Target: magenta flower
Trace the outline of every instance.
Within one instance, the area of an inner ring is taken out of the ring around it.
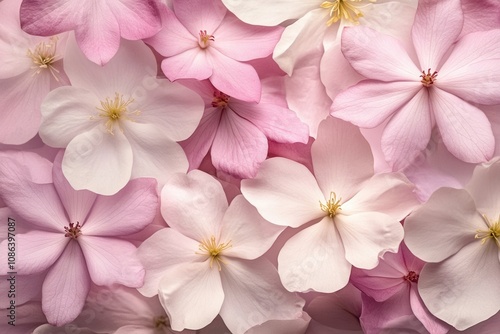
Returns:
[[[147,0],[141,1],[129,0],[86,1],[74,0],[24,0],[21,6],[21,28],[30,34],[44,36],[54,35],[62,32],[74,30],[77,43],[87,58],[97,64],[102,65],[106,64],[118,51],[121,37],[130,40],[138,40],[152,36],[161,29],[161,21],[157,0]]]
[[[500,29],[470,33],[458,39],[463,27],[463,16],[460,1],[452,0],[436,1],[420,0],[412,30],[412,38],[418,60],[415,64],[400,41],[365,27],[345,28],[342,38],[342,51],[349,62],[358,72],[369,79],[361,82],[338,95],[332,105],[332,115],[364,128],[374,128],[389,119],[382,137],[382,149],[386,159],[396,171],[409,165],[426,146],[430,139],[432,129],[436,125],[448,150],[455,156],[463,161],[476,163],[486,161],[492,157],[495,144],[490,122],[482,111],[475,104],[491,105],[500,103],[500,68],[497,63],[500,50]]]
[[[163,29],[156,35],[147,41],[161,54],[167,58],[162,62],[162,69],[169,80],[186,79],[209,80],[220,91],[241,100],[259,102],[261,91],[260,80],[256,71],[252,66],[243,62],[254,59],[263,58],[271,54],[280,36],[283,29],[279,27],[269,27],[251,26],[240,21],[224,7],[220,0],[173,0],[174,13],[169,9],[165,7],[163,12],[164,18]]]
[[[154,179],[137,179],[132,181],[123,189],[114,196],[99,196],[86,190],[75,191],[63,176],[61,169],[62,153],[57,157],[53,170],[53,183],[35,183],[31,180],[27,169],[13,159],[3,156],[0,166],[0,195],[13,212],[16,219],[30,228],[29,232],[16,235],[17,249],[15,269],[19,275],[26,275],[47,272],[42,287],[42,307],[49,323],[59,326],[71,322],[81,312],[91,284],[104,285],[118,284],[137,288],[143,285],[144,270],[135,253],[137,248],[130,242],[122,238],[145,228],[153,219],[158,206],[157,183]],[[1,253],[2,273],[10,271],[7,266],[7,241],[0,243]]]

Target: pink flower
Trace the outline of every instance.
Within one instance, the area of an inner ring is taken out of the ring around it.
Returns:
[[[219,170],[241,178],[249,178],[255,176],[260,165],[268,155],[268,139],[283,143],[301,142],[306,143],[308,139],[308,130],[306,125],[300,121],[293,111],[286,108],[286,103],[271,93],[276,83],[276,79],[264,79],[263,84],[263,94],[260,103],[245,102],[232,97],[218,90],[207,81],[184,83],[198,93],[205,100],[205,113],[197,129],[190,138],[181,143],[189,159],[191,169],[198,168],[210,149],[212,164]]]
[[[49,323],[60,326],[74,320],[82,310],[91,282],[100,285],[120,284],[131,287],[139,287],[143,284],[144,270],[135,254],[136,248],[133,244],[123,238],[144,228],[153,220],[158,204],[156,181],[152,179],[140,179],[132,181],[121,191],[113,196],[99,196],[88,191],[75,191],[64,178],[61,169],[61,153],[54,164],[53,173],[53,183],[35,183],[31,181],[26,169],[13,159],[6,157],[2,158],[0,166],[0,195],[14,213],[14,218],[30,228],[29,232],[16,235],[17,251],[15,269],[19,275],[29,275],[47,271],[42,288],[42,307]],[[0,243],[3,274],[11,270],[7,266],[7,241]]]
[[[186,175],[180,174],[172,177],[162,190],[162,215],[171,227],[157,232],[139,247],[139,255],[146,269],[145,284],[139,291],[149,297],[157,294],[171,321],[171,326],[173,330],[198,329],[208,326],[219,313],[232,333],[239,334],[245,333],[250,328],[270,320],[286,320],[299,318],[302,314],[303,300],[286,291],[281,285],[275,267],[266,259],[261,257],[271,246],[283,229],[264,220],[250,204],[240,195],[234,198],[229,207],[221,184],[211,176],[198,170],[193,170]]]
[[[419,62],[414,64],[401,42],[365,27],[345,28],[342,38],[342,51],[352,66],[361,74],[369,79],[361,82],[338,95],[332,105],[332,115],[364,128],[374,128],[389,118],[382,137],[382,147],[386,159],[396,171],[409,165],[426,146],[431,136],[431,130],[436,125],[448,150],[455,156],[463,161],[476,163],[486,161],[492,157],[495,144],[490,123],[484,114],[475,104],[500,104],[500,68],[497,57],[500,52],[500,29],[470,33],[458,39],[464,22],[460,0],[422,0],[419,4],[412,30],[413,43]]]
[[[424,326],[429,333],[438,334],[447,334],[449,327],[431,315],[422,302],[417,290],[419,275],[424,263],[413,255],[402,242],[398,253],[386,253],[376,268],[369,270],[354,269],[351,275],[351,282],[363,292],[363,304],[361,321],[366,334],[384,333],[384,331],[398,323],[398,329],[402,332]],[[422,323],[416,325],[416,320]]]
[[[164,26],[158,34],[147,40],[158,52],[167,58],[162,62],[162,69],[169,80],[186,79],[209,80],[218,90],[240,100],[259,102],[261,94],[261,86],[259,78],[254,68],[244,62],[259,58],[263,58],[271,54],[282,32],[282,27],[267,27],[251,26],[240,21],[224,7],[220,0],[173,0],[174,12],[167,8],[163,7]]]
[[[288,290],[305,292],[311,289],[322,292],[334,292],[345,286],[348,282],[352,266],[365,269],[372,269],[378,264],[379,256],[388,251],[396,252],[403,237],[403,229],[400,222],[418,203],[413,192],[413,187],[401,173],[390,173],[373,175],[373,160],[369,146],[357,128],[340,120],[330,117],[321,123],[316,141],[312,145],[312,159],[314,175],[302,164],[283,158],[271,158],[264,162],[255,178],[242,181],[242,193],[264,218],[277,225],[297,228],[305,224],[312,223],[289,239],[282,248],[278,257],[278,269],[282,282]]]
[[[65,46],[66,36],[51,36],[43,38],[29,35],[21,30],[19,20],[19,8],[22,0],[0,1],[0,52],[2,64],[0,68],[0,124],[2,124],[2,131],[0,131],[0,143],[17,145],[25,143],[37,134],[41,121],[40,105],[43,99],[52,89],[69,83],[62,68],[63,51]]]
[[[161,29],[161,20],[158,7],[158,2],[154,0],[145,0],[141,1],[131,0],[86,1],[74,0],[23,0],[21,7],[21,26],[23,30],[32,35],[47,36],[54,35],[62,32],[74,30],[77,43],[87,58],[98,65],[104,65],[115,55],[119,48],[121,37],[130,40],[138,40],[152,36]]]
[[[405,223],[405,241],[412,253],[427,262],[420,274],[418,289],[424,303],[431,313],[459,330],[464,330],[489,318],[500,310],[500,291],[497,286],[500,273],[499,257],[500,253],[500,160],[497,158],[489,163],[477,166],[470,181],[464,189],[441,188],[434,192],[427,202],[408,217]]]

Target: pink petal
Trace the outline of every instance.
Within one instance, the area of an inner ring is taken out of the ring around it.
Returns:
[[[84,255],[90,276],[93,282],[98,285],[104,285],[121,284],[130,287],[138,288],[143,285],[144,274],[144,270],[137,256],[137,248],[131,243],[127,241],[118,239],[92,236],[85,235],[85,225],[82,229],[83,235],[78,238],[78,242]]]
[[[419,61],[421,69],[426,71],[429,67],[432,70],[437,70],[442,61],[443,56],[457,39],[463,27],[463,14],[460,1],[450,0],[439,1],[429,0],[419,1],[412,30],[412,38]]]
[[[318,137],[312,145],[311,150],[314,173],[325,198],[330,198],[331,192],[335,192],[337,196],[345,201],[351,198],[360,188],[362,183],[373,175],[373,157],[368,143],[361,134],[358,128],[352,125],[331,117],[323,121],[320,125],[318,132]]]
[[[201,52],[199,48],[193,48],[174,56],[164,59],[161,65],[162,71],[169,80],[174,81],[178,79],[192,79],[201,80],[208,79],[213,73],[213,69],[209,61],[205,52]]]
[[[159,202],[157,191],[157,183],[155,179],[140,178],[132,180],[121,190],[116,194],[112,196],[98,196],[88,217],[86,218],[82,233],[86,235],[101,236],[123,236],[138,232],[151,223],[156,215]]]
[[[120,27],[119,33],[123,38],[131,40],[137,40],[149,37],[158,32],[162,27],[162,21],[159,14],[159,3],[153,0],[139,1],[132,0],[107,1],[111,13],[116,17]]]
[[[331,112],[332,116],[343,119],[363,128],[372,128],[379,125],[390,116],[396,112],[416,95],[422,88],[421,82],[397,82],[391,82],[387,83],[378,81],[367,80],[359,83],[338,94],[333,103]]]
[[[255,125],[265,134],[267,138],[276,142],[285,143],[292,143],[296,142],[307,143],[309,136],[308,126],[299,119],[293,111],[275,104],[267,103],[262,103],[257,104],[245,103],[237,101],[231,101],[231,109],[243,118],[247,119]]]
[[[445,145],[450,152],[456,157],[463,161],[474,163],[483,162],[489,160],[493,155],[495,147],[495,142],[490,123],[484,113],[476,107],[451,94],[439,89],[434,89],[430,91],[430,99],[435,119]]]
[[[280,38],[283,28],[279,27],[272,27],[252,26],[244,23],[229,12],[225,17],[220,26],[214,31],[215,41],[212,46],[225,55],[235,60],[242,61],[247,61],[258,58],[263,58],[271,54],[276,44]]]
[[[146,271],[144,281],[144,285],[138,289],[144,296],[149,297],[157,295],[160,282],[165,275],[165,271],[169,268],[177,264],[201,261],[202,257],[195,252],[199,247],[199,242],[185,236],[172,228],[165,228],[160,230],[144,241],[138,249],[138,256]]]
[[[419,278],[419,291],[423,301],[431,313],[459,330],[464,330],[489,318],[500,310],[500,292],[497,288],[498,284],[496,277],[500,277],[500,268],[498,260],[498,248],[493,241],[482,245],[480,241],[472,239],[473,231],[471,235],[472,242],[465,246],[456,253],[441,263],[429,263],[423,269]],[[441,231],[439,236],[444,237]],[[441,246],[445,243],[440,242]]]
[[[218,27],[226,14],[227,10],[221,2],[217,0],[193,0],[189,1],[179,0],[173,0],[174,12],[179,20],[193,36],[198,36],[201,29],[202,30],[206,30],[208,34],[212,34]]]
[[[334,220],[342,241],[345,251],[345,257],[349,263],[358,268],[365,269],[373,269],[379,262],[379,258],[385,251],[397,252],[399,245],[403,238],[404,232],[403,228],[399,221],[385,214],[377,212],[364,212],[346,215],[342,213],[335,216]]]
[[[312,220],[320,218],[324,216],[324,212],[321,210],[320,201],[324,201],[324,197],[314,177],[308,169],[304,166],[291,160],[280,158],[272,158],[263,162],[256,177],[252,179],[241,180],[241,190],[246,199],[253,205],[254,205],[263,217],[274,224],[285,226],[298,227]]]
[[[485,224],[482,217],[477,213],[474,201],[466,191],[449,188],[441,188],[434,192],[427,202],[419,209],[413,212],[405,221],[405,242],[411,252],[421,259],[427,262],[440,262],[451,256],[471,242],[480,242],[474,239],[475,230],[485,228]]]
[[[77,190],[86,189],[99,194],[108,195],[114,194],[124,187],[131,177],[131,172],[133,160],[133,154],[130,144],[124,134],[119,130],[115,131],[113,135],[105,131],[104,126],[100,126],[77,136],[67,145],[62,163],[62,169],[65,176],[73,188]]]
[[[32,300],[39,300],[41,294],[42,284],[46,273],[42,272],[38,274],[19,275],[19,271],[15,279],[16,291],[16,297],[15,301],[18,306],[28,303]],[[10,274],[7,274],[0,280],[0,291],[6,295],[8,295],[10,290],[11,280]],[[10,300],[7,298],[3,298],[0,302],[0,309],[9,311],[8,308],[10,305]],[[0,316],[4,316],[2,313]],[[5,271],[7,273],[10,271]]]
[[[81,313],[88,293],[90,288],[90,279],[82,252],[77,242],[71,241],[65,250],[62,255],[48,273],[43,283],[42,298],[42,307],[49,323],[59,327],[72,321]]]
[[[61,32],[72,30],[80,23],[84,12],[87,10],[85,3],[77,0],[53,0],[49,1],[41,0],[34,0],[30,1],[23,1],[21,5],[21,26],[23,30],[31,34],[46,36],[54,35]]]
[[[484,31],[494,29],[500,27],[500,18],[497,14],[500,9],[500,2],[489,0],[462,0],[461,2],[464,15],[464,23],[461,36],[477,31]]]
[[[61,255],[67,246],[70,239],[64,237],[64,230],[61,225],[60,233],[47,232],[34,230],[24,234],[19,234],[15,235],[16,249],[16,256],[15,271],[7,266],[8,260],[8,240],[6,239],[2,242],[0,246],[4,254],[0,254],[0,259],[4,260],[2,263],[2,272],[7,272],[16,271],[21,275],[30,275],[42,272],[53,265]]]
[[[362,75],[367,78],[386,82],[399,81],[420,81],[419,77],[421,70],[413,63],[403,45],[400,41],[391,36],[383,34],[365,26],[345,27],[342,32],[342,52],[353,68]]]
[[[211,154],[213,165],[218,169],[233,175],[246,178],[255,176],[260,165],[266,158],[268,146],[266,137],[257,127],[247,120],[241,117],[228,108],[222,114],[218,129],[213,142],[211,150]]]
[[[259,259],[251,261],[232,259],[229,265],[224,267],[221,273],[224,296],[224,302],[220,311],[220,315],[231,332],[237,334],[243,334],[250,328],[270,320],[289,320],[298,318],[302,314],[303,300],[297,296],[285,290],[281,284],[277,271],[267,259]]]
[[[172,329],[179,331],[185,328],[196,330],[204,327],[211,323],[218,314],[224,301],[224,293],[221,281],[220,273],[216,267],[210,268],[207,262],[197,262],[195,263],[184,263],[173,266],[167,269],[164,277],[160,283],[158,295],[163,306],[169,317]]]
[[[498,64],[498,55],[500,52],[500,29],[472,33],[463,37],[458,41],[450,55],[439,71],[439,75],[436,81],[436,86],[467,101],[475,103],[492,105],[500,103],[500,93],[497,88],[500,84],[500,70]]]
[[[220,183],[211,176],[199,170],[193,170],[186,175],[180,174],[175,175],[170,179],[162,190],[161,195],[161,212],[163,217],[167,223],[181,233],[190,238],[197,241],[204,240],[212,235],[218,238],[220,227],[219,225],[228,206],[225,194]]]
[[[348,282],[351,269],[351,265],[346,259],[344,255],[344,248],[339,233],[334,225],[331,218],[325,217],[319,222],[304,229],[289,239],[281,250],[278,259],[278,269],[282,283],[290,291],[296,291],[305,292],[311,290],[328,293],[337,291],[345,286]]]
[[[250,65],[245,63],[241,63],[233,59],[228,57],[213,48],[207,54],[213,67],[213,74],[209,77],[210,81],[218,90],[227,94],[237,99],[250,102],[259,102],[261,98],[261,85],[259,77],[254,68]]]
[[[224,255],[234,257],[245,259],[254,259],[259,257],[265,253],[273,244],[278,236],[284,229],[284,227],[274,225],[262,218],[255,207],[250,204],[241,194],[234,198],[224,216],[222,223],[220,240],[231,240],[232,247],[224,251]]]
[[[450,326],[433,316],[428,310],[425,306],[420,296],[414,287],[410,288],[410,305],[412,310],[414,314],[430,333],[443,334],[449,333]]]
[[[500,174],[500,164],[497,159],[494,163],[488,166],[482,165],[478,165],[475,169],[471,179],[465,188],[474,200],[478,212],[486,215],[491,219],[496,219],[499,214],[498,210],[500,207],[500,194],[498,194],[500,187],[500,178],[498,177]]]
[[[392,166],[393,170],[400,170],[410,165],[415,159],[426,147],[431,137],[432,126],[431,113],[429,102],[429,96],[426,89],[420,89],[414,97],[407,103],[401,107],[391,119],[385,128],[382,137],[382,148],[386,161]]]

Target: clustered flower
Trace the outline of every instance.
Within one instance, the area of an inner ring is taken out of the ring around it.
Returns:
[[[0,269],[0,333],[167,334],[278,334],[497,333],[500,322],[500,86],[500,2],[493,0],[118,0],[96,1],[66,0],[0,0]]]

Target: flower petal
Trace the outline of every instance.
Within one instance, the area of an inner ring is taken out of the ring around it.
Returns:
[[[468,244],[472,242],[479,242],[474,239],[476,229],[484,229],[485,224],[482,218],[476,210],[474,201],[467,191],[449,188],[440,188],[432,194],[427,203],[417,210],[412,213],[405,221],[405,242],[411,252],[421,259],[427,262],[440,262],[451,256]]]
[[[498,248],[494,242],[489,242],[483,245],[477,240],[465,246],[456,253],[441,263],[431,263],[424,266],[419,278],[419,291],[423,301],[431,313],[459,330],[463,330],[489,318],[500,310],[500,292],[497,288],[498,283],[496,279],[500,274],[500,268],[498,258]]]
[[[353,266],[363,269],[373,269],[379,262],[379,257],[387,251],[393,252],[397,252],[400,244],[403,239],[404,231],[402,226],[399,221],[385,214],[377,212],[365,212],[346,215],[341,213],[335,216],[334,221],[342,240],[345,251],[345,257]]]
[[[413,285],[410,289],[410,304],[412,311],[414,314],[429,332],[429,333],[444,334],[448,333],[450,326],[446,324],[442,321],[433,316],[425,306],[421,298],[416,289]]]
[[[268,146],[266,137],[257,127],[228,108],[222,114],[218,129],[213,142],[211,150],[212,164],[218,169],[233,175],[244,178],[254,177],[260,165],[265,159],[267,155]]]
[[[243,334],[250,328],[270,320],[289,320],[301,317],[304,300],[285,290],[281,284],[277,271],[269,261],[263,258],[251,261],[232,259],[229,265],[224,267],[221,272],[222,282],[225,296],[220,315],[231,332],[237,334]]]
[[[226,14],[227,10],[221,2],[217,0],[194,0],[188,1],[178,0],[174,0],[173,3],[175,14],[179,20],[193,36],[198,36],[201,29],[202,30],[206,30],[208,34],[212,34],[218,27],[220,25]]]
[[[90,288],[90,279],[82,252],[77,242],[70,242],[65,250],[59,259],[51,269],[45,278],[42,289],[42,309],[49,323],[56,326],[61,326],[71,322],[81,313],[88,293]]]
[[[246,199],[253,205],[254,205],[263,217],[274,224],[285,226],[298,227],[310,221],[321,217],[325,214],[319,205],[320,201],[324,201],[324,197],[314,177],[308,169],[304,166],[291,160],[280,158],[272,158],[263,162],[256,177],[252,179],[241,180],[241,190]]]
[[[131,172],[133,161],[133,154],[130,144],[125,136],[120,130],[115,131],[113,135],[105,131],[104,126],[100,126],[76,136],[67,146],[62,163],[62,168],[64,175],[74,189],[78,190],[83,189],[87,189],[93,192],[104,195],[110,195],[114,194],[124,187],[131,177]]]
[[[357,84],[338,94],[333,103],[331,111],[331,115],[352,123],[360,127],[367,128],[372,128],[377,126],[384,122],[387,118],[396,112],[415,96],[422,88],[421,82],[391,82],[387,83],[378,81],[366,80]]]
[[[345,286],[348,282],[351,270],[351,264],[346,260],[343,245],[338,231],[331,218],[325,217],[321,221],[306,228],[295,235],[288,240],[281,250],[278,257],[278,269],[282,283],[290,291],[296,291],[305,292],[311,290],[328,293],[337,291]]]
[[[387,82],[400,81],[409,81],[418,82],[421,71],[413,62],[401,42],[392,36],[385,35],[377,31],[365,26],[358,26],[354,27],[345,27],[342,32],[342,42],[341,47],[344,55],[354,69],[365,77],[371,79]]]
[[[200,52],[199,48],[193,48],[174,56],[169,57],[163,60],[161,64],[162,71],[169,80],[174,81],[178,79],[192,79],[201,80],[208,79],[213,73],[213,69],[209,62],[209,61],[205,52]]]
[[[162,21],[159,14],[158,3],[153,0],[142,1],[138,2],[134,0],[120,0],[118,1],[107,1],[110,11],[116,18],[120,27],[119,32],[122,37],[129,40],[138,40],[152,36],[160,30],[162,26]]]
[[[498,209],[500,208],[500,194],[498,193],[500,189],[500,178],[498,177],[500,174],[500,163],[498,160],[489,166],[481,165],[477,166],[474,171],[471,179],[467,185],[466,189],[474,200],[478,212],[485,215],[490,219],[496,219],[499,215]]]
[[[318,132],[318,137],[312,145],[311,150],[314,173],[325,198],[330,198],[331,192],[335,192],[337,196],[342,198],[344,202],[352,197],[360,188],[362,183],[373,175],[374,171],[373,167],[374,163],[373,158],[369,144],[364,138],[357,127],[334,118],[330,117],[321,123]]]
[[[83,235],[78,238],[78,242],[84,255],[90,276],[93,282],[98,285],[104,285],[121,284],[130,287],[138,288],[143,285],[144,274],[144,270],[136,254],[137,248],[131,243],[127,241],[118,239],[84,235],[86,230],[82,229]]]
[[[31,1],[23,1],[21,5],[21,28],[29,34],[47,36],[54,35],[61,32],[73,30],[75,26],[79,24],[84,12],[87,10],[83,8],[88,4],[77,0],[53,0],[49,2],[42,0],[35,0]]]
[[[224,292],[222,286],[220,274],[216,267],[210,268],[208,262],[183,263],[173,266],[167,269],[164,273],[164,277],[160,283],[158,294],[160,301],[169,317],[172,329],[178,331],[183,330],[184,328],[196,330],[204,327],[211,323],[220,311],[224,300]]]
[[[220,223],[228,206],[226,197],[221,184],[210,175],[198,170],[193,170],[186,175],[182,174],[178,174],[172,177],[163,188],[161,194],[161,212],[163,217],[168,224],[179,232],[192,239],[198,241],[204,240],[212,235],[218,239],[220,231]]]
[[[483,162],[489,160],[493,155],[495,147],[495,141],[489,120],[481,110],[457,97],[440,89],[432,89],[430,93],[431,106],[444,143],[448,150],[456,157],[463,161],[474,163]]]
[[[429,96],[426,89],[420,89],[417,93],[410,101],[401,107],[391,119],[385,128],[382,137],[382,148],[386,161],[392,166],[393,170],[400,170],[409,166],[426,147],[431,137],[432,126],[431,111],[429,105]]]
[[[412,39],[419,61],[422,70],[432,69],[437,70],[442,61],[443,57],[457,39],[463,27],[463,13],[460,1],[450,0],[439,1],[429,0],[419,1],[412,30]]]

